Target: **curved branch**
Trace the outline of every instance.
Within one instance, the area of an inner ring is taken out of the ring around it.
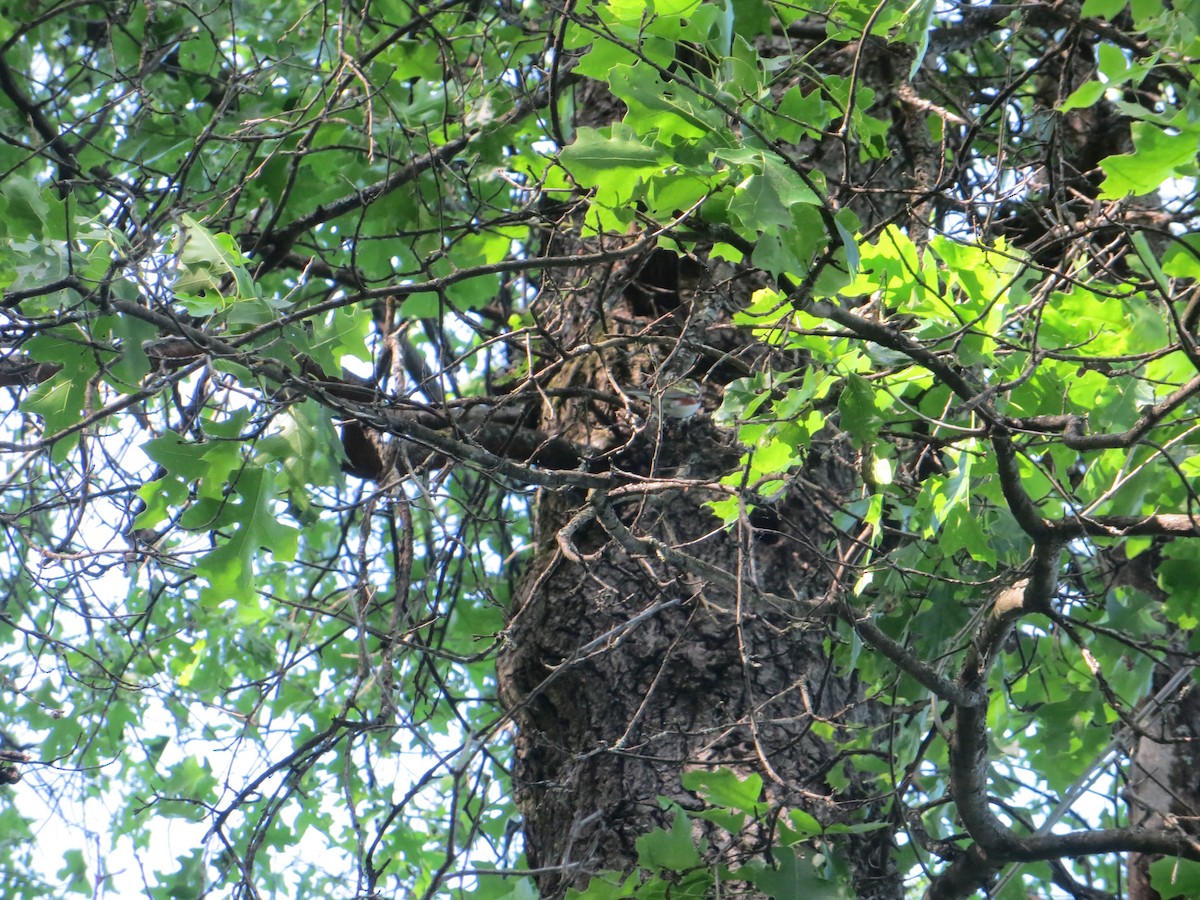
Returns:
[[[995,868],[1007,862],[1027,862],[1106,853],[1131,852],[1170,854],[1200,861],[1200,841],[1179,832],[1133,828],[1075,831],[1063,834],[1019,835],[993,814],[987,788],[988,756],[987,701],[974,706],[959,706],[955,712],[955,729],[950,742],[950,790],[967,831],[978,846],[949,870],[944,884],[926,896],[939,898],[965,895],[951,892],[971,879],[965,876],[973,867]],[[1014,586],[997,597],[987,621],[968,652],[960,678],[964,686],[982,684],[1000,646],[1019,617],[1031,612],[1045,612],[1057,586],[1057,573],[1060,545],[1053,543],[1036,547],[1033,569],[1028,581]]]

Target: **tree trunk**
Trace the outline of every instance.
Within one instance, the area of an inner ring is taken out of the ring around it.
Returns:
[[[1154,687],[1162,694],[1146,701],[1150,705],[1142,734],[1134,741],[1125,796],[1129,805],[1131,825],[1148,829],[1177,828],[1192,835],[1200,832],[1200,780],[1196,777],[1200,767],[1200,699],[1194,679],[1188,676],[1181,685],[1170,681],[1177,671],[1163,664],[1157,668]],[[1150,885],[1149,866],[1160,857],[1146,854],[1132,854],[1128,874],[1130,900],[1161,900],[1162,895]]]
[[[506,650],[499,663],[500,691],[516,722],[514,782],[524,821],[527,854],[543,896],[556,898],[602,869],[628,873],[638,859],[637,838],[673,822],[660,797],[691,811],[702,808],[701,799],[680,783],[685,772],[723,767],[761,777],[770,807],[806,810],[825,825],[861,820],[872,801],[824,731],[831,722],[839,740],[880,745],[879,721],[850,674],[836,669],[823,644],[840,640],[819,601],[830,584],[835,500],[858,480],[851,458],[837,445],[815,445],[801,476],[779,499],[726,530],[704,503],[728,496],[698,486],[734,469],[743,450],[714,418],[725,384],[752,370],[797,367],[799,359],[765,360],[765,349],[731,327],[730,317],[764,281],[760,273],[653,250],[608,267],[570,272],[543,281],[537,311],[561,358],[539,429],[593,449],[592,467],[622,474],[625,490],[592,497],[542,491],[536,504],[535,551],[506,634]],[[849,851],[855,889],[863,898],[901,898],[904,892],[891,856],[892,830],[886,827],[855,840]],[[735,865],[769,853],[778,831],[769,815],[734,836],[712,827],[707,835],[710,860]],[[684,376],[701,382],[703,410],[686,419],[661,410],[660,392]],[[592,124],[615,112],[603,93],[577,102]],[[569,231],[550,238],[555,254],[590,249]],[[649,386],[650,401],[626,404],[622,392]]]
[[[514,784],[523,814],[527,855],[544,897],[558,897],[602,869],[628,873],[638,860],[637,838],[673,822],[662,798],[690,811],[703,808],[703,801],[680,782],[686,771],[723,767],[760,776],[772,811],[804,809],[824,825],[869,821],[882,826],[837,847],[857,896],[870,900],[905,896],[893,852],[895,822],[889,821],[889,796],[874,797],[844,747],[887,761],[886,719],[861,690],[853,674],[836,667],[827,644],[840,641],[831,607],[821,603],[834,578],[835,508],[861,483],[853,450],[831,435],[817,439],[801,473],[783,494],[727,531],[703,504],[729,496],[686,484],[694,480],[714,481],[735,468],[742,451],[732,431],[713,421],[726,384],[751,372],[793,370],[804,364],[797,356],[768,359],[766,347],[731,326],[731,318],[767,280],[762,271],[657,251],[606,267],[545,276],[537,306],[563,366],[550,384],[568,398],[544,408],[539,430],[594,449],[595,467],[610,467],[636,479],[680,479],[680,486],[599,498],[542,492],[538,497],[534,555],[508,628],[499,670],[501,694],[516,722]],[[703,412],[683,421],[640,407],[631,412],[571,395],[607,395],[648,384],[663,389],[682,376],[702,382]],[[836,178],[847,168],[865,184],[872,176],[906,188],[918,185],[914,159],[899,153],[881,177],[876,162],[844,157],[845,143],[834,138],[795,149]],[[735,866],[756,856],[769,860],[779,832],[770,815],[734,836],[712,827],[706,835],[710,859]],[[879,83],[878,107],[889,109],[898,72],[912,61],[881,41],[869,41],[859,60],[861,78]],[[857,194],[849,189],[841,200],[866,221],[909,221],[912,216],[907,192]],[[575,125],[599,127],[619,119],[623,109],[599,84],[577,86]],[[856,46],[809,47],[834,72],[849,74]],[[547,240],[553,255],[599,250],[568,228]],[[625,337],[622,348],[590,354],[583,348]],[[897,116],[896,141],[912,132],[911,116]]]
[[[702,504],[717,494],[684,486],[605,497],[540,496],[536,526],[537,547],[519,604],[507,631],[508,648],[500,667],[504,695],[517,720],[516,779],[531,866],[554,870],[539,879],[544,896],[559,896],[566,886],[581,887],[597,869],[627,870],[637,857],[635,841],[654,827],[671,824],[658,798],[665,797],[686,809],[700,809],[698,798],[680,785],[683,772],[719,765],[762,776],[770,803],[807,810],[827,824],[854,819],[857,805],[831,790],[827,777],[843,763],[818,730],[823,721],[838,721],[843,737],[856,728],[868,738],[873,720],[852,679],[833,669],[821,643],[833,639],[827,616],[807,602],[820,597],[828,583],[829,501],[821,492],[836,493],[848,479],[829,450],[807,466],[811,489],[794,488],[774,509],[769,529],[757,530],[747,523],[728,532]],[[593,437],[606,434],[614,468],[650,479],[713,479],[737,461],[739,450],[710,416],[721,387],[708,381],[704,413],[683,421],[651,415],[638,429],[616,421],[589,424]],[[853,864],[860,897],[902,897],[889,856],[890,833],[885,829],[863,843]],[[730,863],[770,847],[770,822],[757,822],[750,833],[711,840]],[[715,582],[702,566],[715,566],[748,585],[740,593]],[[653,541],[681,550],[702,565],[656,555]],[[599,312],[603,300],[592,293],[569,298]],[[719,301],[712,294],[698,293],[686,313]],[[601,378],[606,369],[594,359],[588,378]],[[581,343],[581,336],[562,344],[568,351]],[[560,419],[542,427],[564,429]]]

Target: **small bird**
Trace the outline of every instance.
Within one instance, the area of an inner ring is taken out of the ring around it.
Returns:
[[[634,387],[626,388],[624,392],[631,397],[651,404],[652,408],[660,410],[662,415],[668,418],[683,420],[694,416],[702,406],[703,393],[700,385],[692,379],[680,379],[662,390],[650,390]]]

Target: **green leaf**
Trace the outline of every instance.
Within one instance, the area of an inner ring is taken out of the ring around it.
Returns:
[[[1115,16],[1124,10],[1127,5],[1127,0],[1085,0],[1080,15],[1087,17],[1109,18]]]
[[[878,435],[882,420],[875,405],[875,394],[869,382],[860,376],[852,374],[847,377],[846,384],[839,398],[838,406],[841,417],[841,424],[855,440],[857,447],[868,447],[873,444]]]
[[[752,773],[741,779],[730,769],[719,768],[711,770],[695,770],[684,773],[681,780],[684,787],[697,793],[710,803],[720,807],[739,810],[754,816],[762,815],[769,806],[762,798],[763,781],[761,777]]]
[[[178,259],[177,271],[173,286],[176,292],[186,297],[211,298],[223,298],[222,285],[228,277],[234,282],[234,298],[252,299],[257,296],[253,280],[245,266],[245,257],[229,234],[212,232],[189,215],[183,215],[173,241],[172,248]],[[192,310],[195,315],[204,314],[199,310]]]
[[[821,835],[825,831],[816,818],[803,810],[789,810],[787,818],[788,824],[795,833],[789,836],[791,841],[803,840]]]
[[[774,275],[806,272],[819,252],[828,244],[828,235],[825,229],[824,222],[815,206],[804,202],[791,207],[792,222],[786,230],[773,227],[764,234],[758,235],[756,223],[748,225],[746,230],[755,229],[755,234],[746,236],[755,238],[755,248],[750,262]]]
[[[1195,574],[1200,563],[1200,548],[1195,548],[1190,542],[1172,542],[1163,552],[1164,559],[1157,567],[1158,582],[1168,598],[1162,610],[1167,619],[1184,630],[1191,630],[1200,626],[1200,592]]]
[[[23,175],[8,173],[0,186],[0,197],[4,199],[3,215],[0,224],[5,233],[15,238],[40,238],[47,236],[62,239],[66,236],[66,210],[62,201],[53,196],[51,192]]]
[[[23,410],[41,417],[45,424],[46,436],[53,436],[81,421],[86,400],[87,381],[81,378],[65,378],[61,375],[44,382],[33,390],[21,405]],[[76,432],[56,441],[52,449],[52,459],[57,463],[63,462],[70,451],[78,442],[80,435]]]
[[[739,519],[742,505],[736,497],[722,500],[709,501],[705,504],[722,523],[727,526],[731,525]]]
[[[1189,860],[1169,857],[1165,857],[1150,864],[1150,883],[1154,890],[1163,898],[1175,898],[1200,896],[1200,863]]]
[[[1193,232],[1180,236],[1171,244],[1163,255],[1162,268],[1165,274],[1174,277],[1196,278],[1200,276],[1200,234]]]
[[[225,487],[242,464],[242,450],[238,443],[228,440],[212,440],[202,443],[187,440],[177,433],[168,432],[143,444],[142,449],[149,458],[166,470],[164,477],[149,482],[138,491],[138,495],[146,504],[146,509],[135,519],[134,528],[153,528],[170,517],[171,507],[183,503],[190,496],[194,484],[199,483],[198,494],[200,498],[218,499],[223,497]]]
[[[539,894],[532,880],[527,877],[519,878],[483,875],[476,878],[476,889],[465,892],[462,896],[471,900],[538,900]],[[576,896],[591,896],[589,883],[589,891],[584,894],[576,894]]]
[[[221,512],[220,522],[236,522],[236,529],[218,544],[216,548],[196,561],[195,570],[210,582],[204,596],[211,601],[238,600],[240,611],[252,621],[261,618],[261,612],[255,603],[255,589],[254,561],[260,550],[268,550],[277,561],[286,562],[295,558],[299,532],[295,527],[280,522],[278,516],[281,499],[275,489],[273,475],[265,469],[250,467],[241,472],[234,486],[234,492],[216,509],[206,511],[185,526],[197,531],[218,525],[216,518],[202,523],[204,516]]]
[[[565,896],[570,900],[627,900],[631,897],[639,897],[642,891],[638,890],[640,880],[637,872],[624,877],[617,873],[604,872],[592,877],[585,890],[568,889]],[[656,879],[650,879],[645,884],[662,884]]]
[[[1192,129],[1169,133],[1157,124],[1145,122],[1135,122],[1132,126],[1135,149],[1132,153],[1110,156],[1099,164],[1107,175],[1101,185],[1103,199],[1119,199],[1131,195],[1145,195],[1156,191],[1171,177],[1196,174],[1196,156],[1200,130]]]
[[[795,222],[796,206],[802,204],[814,207],[820,204],[820,198],[793,169],[771,156],[753,151],[730,151],[721,151],[718,156],[732,163],[740,163],[750,174],[735,188],[734,196],[729,205],[730,212],[738,217],[747,228],[753,227],[764,232],[777,228],[791,228]]]
[[[161,795],[155,805],[155,811],[166,818],[181,818],[196,822],[204,821],[216,798],[215,790],[219,782],[213,775],[208,764],[192,757],[188,757],[169,769],[159,789]]]
[[[208,879],[203,851],[196,849],[179,859],[180,867],[170,875],[158,871],[158,885],[154,890],[154,897],[169,900],[197,900],[208,892]]]
[[[97,326],[111,323],[111,335],[120,342],[120,352],[106,367],[107,382],[118,390],[128,394],[138,389],[142,381],[151,370],[151,362],[142,345],[158,336],[158,330],[152,325],[137,318],[122,315],[113,317],[106,323],[102,320],[97,321]]]
[[[700,856],[694,844],[691,827],[687,815],[677,805],[671,804],[674,816],[671,830],[656,829],[638,838],[636,844],[639,865],[647,869],[680,872],[700,864]]]
[[[64,866],[55,874],[57,878],[67,892],[91,896],[93,892],[91,883],[87,876],[87,863],[81,850],[75,849],[69,849],[63,853]]]
[[[780,900],[853,900],[854,894],[847,886],[821,877],[808,859],[801,855],[797,848],[781,848],[776,853],[776,866],[772,868],[764,866],[760,868],[745,866],[738,870],[738,878],[745,878],[770,897]]]
[[[623,122],[641,134],[654,134],[658,143],[669,146],[679,141],[695,141],[712,135],[718,131],[723,122],[722,114],[681,83],[668,83],[662,80],[657,73],[643,63],[631,66],[618,64],[610,70],[608,79],[611,91],[629,106],[629,112]]]
[[[601,196],[626,196],[631,193],[634,180],[661,170],[669,161],[663,150],[637,135],[627,126],[614,125],[608,135],[593,128],[580,128],[574,143],[560,151],[559,160],[579,184],[594,188],[604,183],[608,189]]]
[[[1107,85],[1099,81],[1088,81],[1079,86],[1059,107],[1059,112],[1067,112],[1074,109],[1091,107],[1101,99],[1107,89]]]

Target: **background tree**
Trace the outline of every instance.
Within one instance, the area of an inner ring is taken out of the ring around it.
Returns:
[[[0,381],[6,391],[0,757],[5,895],[289,896],[838,896],[1184,896],[1199,893],[1194,687],[1197,323],[1197,21],[1189,8],[1110,2],[967,6],[842,2],[801,6],[761,0],[538,3],[130,3],[0,6]]]

